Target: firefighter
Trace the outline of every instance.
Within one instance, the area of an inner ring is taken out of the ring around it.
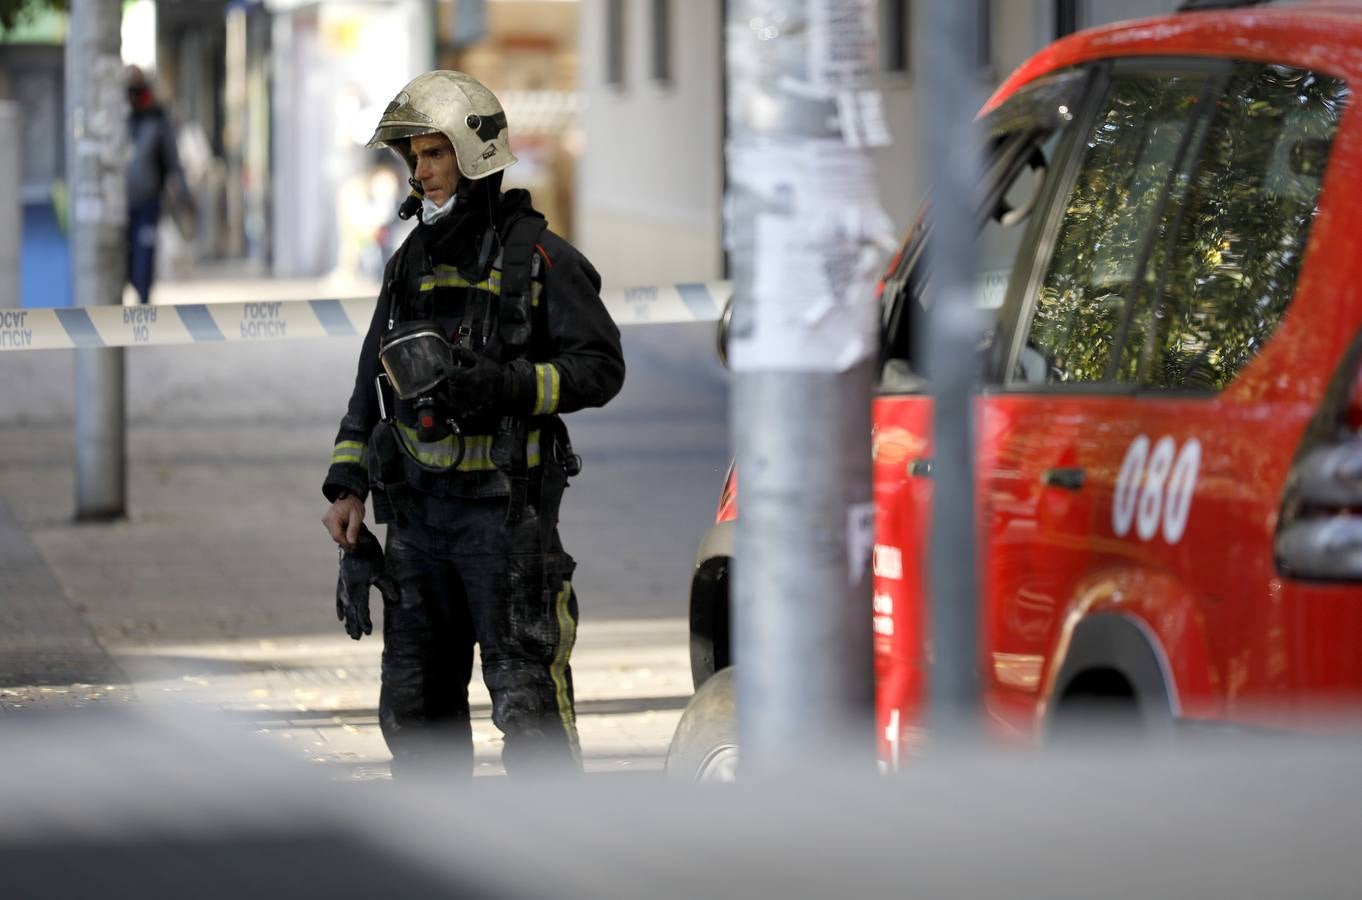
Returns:
[[[391,148],[410,166],[413,192],[402,212],[409,215],[419,202],[419,224],[388,262],[373,318],[364,340],[347,412],[341,422],[323,492],[331,504],[322,521],[344,556],[362,556],[364,565],[342,565],[337,611],[354,638],[368,631],[368,583],[383,587],[383,655],[379,718],[396,777],[418,770],[471,772],[473,756],[467,691],[476,642],[508,773],[581,770],[569,659],[577,629],[578,601],[571,581],[575,563],[563,548],[556,530],[564,487],[581,468],[559,415],[605,404],[619,391],[625,374],[619,332],[599,298],[600,277],[582,253],[548,229],[525,190],[500,191],[503,173],[513,162],[504,110],[491,91],[465,73],[440,70],[414,78],[388,105],[368,146]],[[363,525],[366,496],[388,531],[382,553]]]

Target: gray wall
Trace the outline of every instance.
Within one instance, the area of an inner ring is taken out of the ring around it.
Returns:
[[[626,0],[625,81],[623,88],[605,84],[605,0],[583,0],[581,7],[581,86],[587,98],[582,126],[587,143],[580,157],[576,198],[577,243],[596,264],[609,286],[717,279],[723,263],[719,242],[723,123],[721,22],[719,0],[673,0],[672,82],[663,84],[650,79],[649,1]]]

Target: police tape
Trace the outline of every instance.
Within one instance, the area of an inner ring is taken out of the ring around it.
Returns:
[[[191,343],[250,342],[362,335],[367,329],[374,310],[374,298],[233,302],[152,306],[111,306],[0,310],[0,351],[170,345]],[[693,283],[602,291],[602,300],[618,325],[657,324],[717,321],[732,291],[728,282]]]

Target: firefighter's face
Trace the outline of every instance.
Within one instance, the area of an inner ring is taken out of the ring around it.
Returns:
[[[460,175],[454,150],[447,137],[442,134],[414,136],[410,140],[411,151],[416,160],[415,178],[420,182],[426,198],[437,205],[442,205],[454,194]]]

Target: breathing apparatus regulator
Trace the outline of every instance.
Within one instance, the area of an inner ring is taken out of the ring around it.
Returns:
[[[417,320],[397,325],[384,336],[380,343],[379,358],[384,371],[380,376],[379,394],[382,418],[387,419],[391,415],[384,402],[384,382],[398,398],[412,402],[417,416],[419,440],[425,443],[437,442],[452,434],[459,435],[459,426],[443,396],[448,377],[458,366],[453,346],[443,333],[438,323],[431,320]]]
[[[408,220],[421,209],[424,197],[424,192],[419,181],[414,177],[409,177],[408,182],[412,190],[399,207],[398,218],[404,221]]]

